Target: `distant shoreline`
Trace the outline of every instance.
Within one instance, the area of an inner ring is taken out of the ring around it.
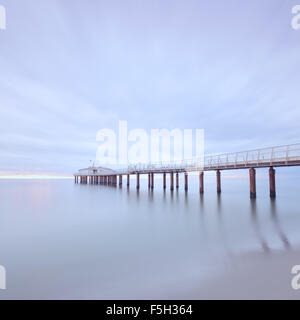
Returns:
[[[14,176],[0,176],[0,180],[50,180],[65,179],[63,180],[73,179],[73,177],[71,176],[53,176],[47,175],[43,176],[35,175],[31,175],[25,176],[27,175],[21,176],[16,175]]]

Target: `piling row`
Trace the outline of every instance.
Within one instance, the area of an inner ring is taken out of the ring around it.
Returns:
[[[75,175],[75,183],[88,184],[104,185],[108,185],[117,186],[117,181],[119,178],[119,187],[122,187],[123,183],[123,177],[122,173],[117,175]],[[167,174],[169,174],[170,184],[170,190],[173,191],[174,189],[174,174],[176,174],[176,189],[179,189],[179,172],[163,172],[163,189],[165,190],[167,187]],[[256,168],[250,168],[249,171],[250,193],[250,198],[256,198]],[[270,198],[276,198],[275,170],[274,167],[269,167],[269,180]],[[216,170],[216,181],[217,193],[220,194],[221,192],[221,170]],[[152,190],[154,189],[154,182],[155,174],[151,172],[147,173],[148,179],[148,188]],[[202,195],[204,192],[204,173],[203,171],[199,173],[199,191]],[[184,172],[184,190],[188,192],[188,172]],[[140,173],[136,173],[136,188],[140,190]],[[127,187],[131,186],[130,185],[130,174],[126,174],[127,178]]]

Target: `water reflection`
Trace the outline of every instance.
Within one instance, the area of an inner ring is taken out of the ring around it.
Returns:
[[[149,298],[149,287],[153,288],[152,297],[170,297],[169,288],[178,290],[178,297],[185,297],[180,292],[187,292],[203,279],[218,280],[219,271],[216,266],[232,269],[238,262],[242,269],[247,269],[250,278],[251,264],[261,263],[262,269],[269,270],[264,254],[278,247],[285,249],[296,248],[300,241],[296,227],[300,224],[300,216],[294,214],[298,207],[298,201],[295,195],[283,194],[276,200],[262,199],[250,201],[244,191],[237,192],[236,183],[230,192],[217,195],[215,189],[204,194],[199,193],[198,184],[191,187],[187,194],[183,189],[171,191],[160,185],[154,191],[144,186],[138,192],[134,183],[131,188],[120,189],[106,186],[73,185],[68,181],[50,182],[24,182],[0,182],[1,217],[0,248],[2,262],[9,267],[14,290],[8,291],[11,297],[30,298],[49,298],[49,287],[58,299],[63,291],[68,297],[79,296],[88,291],[90,298],[123,298],[124,296]],[[21,285],[35,272],[41,272],[40,276],[31,280],[30,287],[23,290]],[[69,266],[76,266],[81,270],[89,269],[89,283],[85,276],[74,269],[73,273],[69,273]],[[238,282],[239,278],[233,276],[228,283]],[[244,292],[245,288],[235,289],[235,294]],[[37,205],[41,214],[34,215]],[[287,254],[294,254],[293,249]],[[23,261],[25,252],[27,259]],[[74,290],[74,282],[78,288]],[[212,289],[216,287],[213,281]]]
[[[148,189],[148,198],[150,202],[153,202],[154,194],[153,189]],[[165,193],[163,197],[164,199],[165,201]]]
[[[224,213],[224,211],[222,207],[222,195],[223,194],[219,193],[217,195],[217,216],[218,226],[219,236],[227,257],[231,257],[233,256],[232,249],[231,249],[227,239],[226,229],[225,228],[223,219]]]
[[[286,235],[283,231],[280,224],[280,221],[278,217],[277,210],[276,199],[272,199],[270,200],[271,214],[271,218],[273,222],[275,229],[277,232],[286,249],[290,249],[291,247],[291,245]]]
[[[159,206],[159,200],[163,203],[163,208],[168,209],[168,205],[172,207],[172,213],[174,210],[179,211],[182,209],[185,214],[193,211],[192,208],[196,208],[197,211],[201,213],[201,233],[208,228],[204,225],[208,223],[204,218],[208,213],[210,218],[213,216],[211,210],[205,204],[213,200],[209,197],[206,200],[204,194],[193,195],[190,197],[189,192],[186,191],[182,192],[177,189],[173,191],[162,189],[162,196],[155,195],[154,190],[150,188],[142,194],[147,197],[141,197],[140,190],[135,190],[130,196],[130,188],[127,188],[127,195],[131,197],[131,201],[141,202],[141,200],[146,201],[149,205],[154,203]],[[230,221],[230,216],[226,214],[227,208],[223,206],[222,194],[217,194],[215,210],[217,214],[217,226],[220,240],[228,256],[231,256],[233,251],[228,240],[229,234],[224,225],[225,217]],[[261,219],[259,210],[257,208],[257,199],[250,199],[250,217],[255,234],[264,253],[271,253],[271,247],[267,241],[267,234],[264,233],[260,220]],[[270,204],[269,208],[270,212],[270,218],[277,234],[278,234],[285,248],[287,249],[291,248],[291,244],[281,226],[277,211],[276,199],[270,199]],[[198,203],[194,201],[198,199]],[[208,210],[210,212],[204,212]],[[234,223],[232,219],[231,222]]]
[[[174,190],[171,190],[170,195],[170,199],[173,203],[174,197]]]
[[[270,251],[270,249],[262,233],[260,225],[258,220],[257,211],[257,206],[256,199],[250,199],[251,211],[251,218],[255,232],[258,238],[262,248],[265,253],[269,253]]]
[[[200,203],[201,213],[204,214],[204,195],[202,192],[200,195]]]
[[[220,216],[222,209],[222,202],[221,193],[218,193],[217,196],[217,210]]]
[[[184,202],[186,211],[188,212],[189,208],[189,198],[188,191],[185,191],[184,196]]]

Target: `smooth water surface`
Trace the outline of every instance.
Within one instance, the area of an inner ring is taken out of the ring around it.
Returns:
[[[300,298],[300,292],[291,289],[291,267],[300,263],[300,214],[299,210],[300,182],[282,177],[277,189],[278,197],[272,202],[268,195],[268,182],[264,177],[258,180],[258,197],[256,201],[249,200],[248,177],[225,177],[222,181],[222,194],[217,196],[214,177],[205,179],[205,194],[201,197],[198,191],[197,177],[190,177],[189,192],[162,190],[161,180],[156,178],[154,192],[148,191],[146,180],[142,180],[142,186],[139,192],[135,189],[135,179],[131,178],[131,188],[73,184],[73,180],[0,180],[0,265],[5,266],[7,274],[7,290],[0,290],[0,299],[159,299],[262,298]]]

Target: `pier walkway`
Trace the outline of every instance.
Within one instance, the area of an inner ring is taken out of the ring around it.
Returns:
[[[131,165],[124,169],[116,170],[100,167],[91,167],[80,170],[74,174],[75,179],[75,183],[84,183],[114,185],[122,186],[123,182],[123,176],[127,176],[127,186],[130,186],[130,176],[136,175],[136,188],[140,189],[140,175],[148,175],[148,187],[154,189],[154,176],[158,174],[163,174],[163,188],[166,189],[166,178],[168,174],[170,178],[170,189],[174,191],[174,176],[175,178],[175,187],[179,189],[179,174],[184,174],[184,189],[188,191],[188,172],[199,172],[199,189],[200,193],[204,193],[204,171],[216,171],[217,192],[221,193],[221,171],[226,170],[249,169],[250,191],[250,198],[256,198],[256,168],[269,168],[269,179],[270,197],[276,197],[275,173],[275,167],[279,167],[300,166],[300,143],[298,144],[286,145],[245,151],[204,156],[203,158],[198,158],[176,162],[168,163],[141,164]]]

